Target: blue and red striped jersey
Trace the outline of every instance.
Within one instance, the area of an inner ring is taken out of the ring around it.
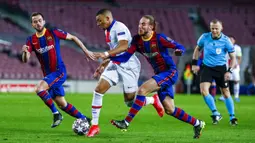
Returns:
[[[142,39],[142,37],[138,35],[134,36],[130,47],[127,52],[119,56],[115,57],[111,57],[111,60],[119,62],[125,62],[131,55],[137,51],[138,52],[145,56],[146,58],[153,68],[155,74],[166,71],[170,69],[176,69],[176,66],[171,56],[169,55],[168,48],[177,49],[181,49],[184,53],[185,49],[184,46],[176,42],[165,35],[163,34],[157,34],[155,31],[152,36],[148,39]]]
[[[33,35],[27,38],[26,45],[29,47],[28,50],[31,54],[32,51],[34,51],[41,65],[41,68],[43,72],[44,76],[56,71],[57,70],[65,71],[65,66],[62,60],[60,52],[60,39],[66,39],[67,34],[68,33],[64,31],[59,29],[53,28],[55,29],[48,29],[44,28],[43,33],[42,35],[37,35],[37,33],[33,34]]]

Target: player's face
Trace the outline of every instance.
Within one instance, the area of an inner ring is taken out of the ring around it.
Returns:
[[[43,29],[45,24],[45,20],[43,19],[41,15],[35,15],[37,16],[33,16],[32,19],[32,26],[36,31],[41,32]]]
[[[212,35],[213,38],[215,38],[219,37],[223,28],[222,29],[222,24],[219,22],[215,23],[210,23],[210,28]]]
[[[96,16],[96,20],[97,26],[103,29],[107,29],[110,25],[110,22],[109,17],[105,16],[101,14],[100,14]]]
[[[150,23],[150,20],[146,18],[142,17],[140,20],[138,28],[138,33],[140,36],[144,36],[147,35],[151,30],[152,32],[152,25],[148,24]]]

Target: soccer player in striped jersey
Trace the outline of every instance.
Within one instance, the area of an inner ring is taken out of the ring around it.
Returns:
[[[178,43],[161,33],[161,34],[156,33],[155,29],[156,23],[154,17],[150,15],[144,15],[140,20],[138,29],[138,35],[134,36],[130,47],[127,52],[123,54],[116,57],[110,57],[113,61],[120,62],[126,62],[129,57],[137,51],[146,57],[146,58],[153,68],[155,75],[140,86],[137,92],[136,99],[129,111],[128,115],[126,116],[124,120],[113,120],[110,122],[118,128],[123,129],[127,129],[129,125],[133,119],[145,104],[145,99],[147,95],[153,92],[157,91],[158,95],[163,106],[166,114],[189,124],[194,127],[194,138],[199,138],[203,129],[205,125],[205,122],[197,119],[188,114],[180,108],[175,106],[174,101],[174,95],[173,86],[178,79],[178,73],[177,68],[172,58],[168,52],[168,48],[174,49],[175,56],[180,56],[184,53],[185,49],[182,45]]]
[[[51,126],[53,128],[59,125],[63,118],[61,114],[56,107],[53,101],[55,101],[58,106],[65,112],[70,115],[76,118],[87,119],[84,115],[75,108],[72,104],[67,102],[64,97],[65,93],[62,85],[65,81],[67,77],[66,69],[61,57],[60,50],[60,39],[67,40],[71,40],[75,42],[83,51],[87,57],[91,59],[95,59],[94,54],[86,49],[86,48],[83,44],[77,37],[70,34],[62,30],[58,29],[51,29],[45,28],[45,22],[43,14],[39,13],[40,12],[36,12],[31,15],[31,19],[32,27],[37,31],[33,35],[28,37],[26,43],[22,48],[22,61],[26,62],[29,60],[31,52],[34,51],[40,63],[44,78],[37,84],[35,92],[51,110],[53,115],[53,122]]]

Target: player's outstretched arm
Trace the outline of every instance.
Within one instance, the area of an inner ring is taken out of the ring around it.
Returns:
[[[93,52],[89,51],[85,46],[80,40],[80,39],[75,36],[68,33],[67,34],[66,39],[68,40],[72,40],[73,41],[82,49],[86,56],[93,60],[96,60],[96,58]]]
[[[110,55],[115,55],[123,52],[127,50],[128,48],[128,41],[126,40],[120,40],[118,46],[114,49],[107,51],[109,54]]]
[[[96,57],[98,58],[107,59],[107,58],[112,56],[123,52],[127,50],[128,50],[128,41],[126,40],[120,40],[117,47],[114,49],[107,51],[103,53],[98,53]]]
[[[26,63],[29,59],[31,54],[30,53],[28,50],[29,46],[25,45],[23,45],[22,50],[22,62]]]

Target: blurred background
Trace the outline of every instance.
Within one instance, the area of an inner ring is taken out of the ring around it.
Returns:
[[[139,20],[143,15],[148,14],[153,15],[158,23],[157,31],[165,34],[186,47],[187,51],[184,56],[180,58],[173,56],[179,70],[179,80],[175,87],[176,92],[181,93],[186,93],[187,78],[184,71],[189,70],[189,65],[191,61],[194,48],[197,40],[202,33],[209,31],[209,23],[212,19],[216,18],[222,21],[224,29],[223,33],[227,35],[232,35],[236,38],[237,44],[242,47],[241,82],[240,94],[247,95],[254,95],[255,91],[255,82],[254,78],[255,74],[255,61],[254,57],[255,49],[255,1],[251,0],[216,0],[212,1],[204,0],[0,0],[0,92],[32,92],[34,87],[38,80],[42,78],[42,74],[39,63],[33,53],[29,63],[23,64],[20,59],[22,45],[24,45],[27,37],[34,33],[30,20],[30,14],[33,12],[39,12],[43,13],[48,27],[56,27],[75,35],[92,51],[104,51],[108,49],[104,39],[104,32],[97,27],[95,19],[96,12],[103,8],[107,8],[111,10],[115,19],[124,23],[129,29],[132,35],[136,35]],[[61,54],[67,68],[68,76],[68,80],[65,84],[67,92],[77,92],[81,93],[88,92],[92,92],[95,87],[97,80],[92,77],[95,70],[100,62],[87,61],[83,54],[73,42],[62,41]],[[152,68],[142,56],[138,55],[142,65],[141,74],[139,84],[152,76],[153,72]],[[199,93],[196,78],[192,76],[191,81],[191,93]],[[113,88],[110,92],[118,93],[122,92],[122,85]]]

